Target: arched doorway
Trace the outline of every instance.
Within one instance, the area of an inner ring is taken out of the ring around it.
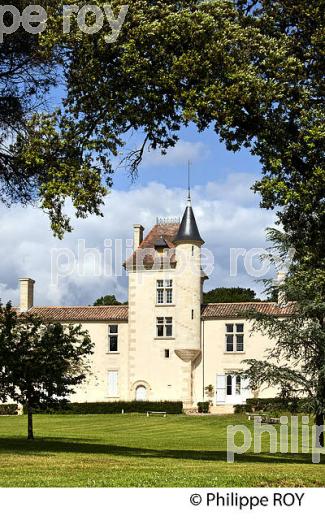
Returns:
[[[138,385],[136,388],[135,393],[135,397],[136,401],[146,401],[147,399],[147,390],[145,386],[143,385]]]

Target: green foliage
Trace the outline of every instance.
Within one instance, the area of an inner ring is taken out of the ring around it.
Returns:
[[[121,414],[123,409],[125,413],[145,413],[148,411],[161,411],[170,414],[181,414],[183,411],[183,403],[176,401],[159,401],[155,402],[147,401],[120,401],[116,402],[72,403],[65,402],[54,408],[49,407],[44,409],[40,408],[35,410],[36,413],[47,414]],[[27,411],[25,406],[24,413]]]
[[[248,315],[253,321],[252,325],[253,331],[258,331],[272,339],[272,345],[267,352],[267,359],[263,360],[250,359],[244,362],[248,368],[244,371],[249,380],[251,388],[256,389],[264,385],[278,387],[283,400],[308,396],[310,408],[315,415],[317,425],[323,425],[325,410],[325,269],[320,267],[323,263],[321,258],[314,264],[312,256],[302,259],[299,255],[295,255],[292,259],[286,279],[280,286],[271,282],[267,285],[270,292],[276,287],[281,294],[282,305],[288,305],[292,312],[284,319],[279,319],[275,316],[252,312]],[[270,252],[269,259],[275,264],[283,260],[288,252],[290,244],[290,237],[278,231],[274,230],[268,233],[274,242]],[[320,443],[324,442],[320,436]]]
[[[210,403],[207,401],[203,401],[205,402],[199,402],[197,403],[198,407],[198,412],[201,413],[209,413],[209,411]]]
[[[264,413],[268,413],[270,412],[275,413],[279,412],[302,413],[309,413],[310,409],[310,403],[308,399],[301,399],[293,398],[290,400],[286,401],[280,398],[252,398],[246,400],[246,405],[234,405],[235,413],[257,413],[259,412]]]
[[[323,153],[324,131],[322,83],[323,79],[322,47],[323,29],[322,7],[318,0],[286,2],[227,0],[203,2],[199,0],[133,0],[116,42],[107,44],[104,37],[112,32],[106,20],[103,30],[89,36],[79,30],[74,16],[69,34],[62,33],[62,2],[47,2],[48,21],[47,30],[40,38],[35,38],[37,55],[28,54],[25,79],[34,78],[36,92],[41,94],[47,81],[47,73],[37,69],[38,74],[28,74],[41,63],[61,66],[67,90],[61,110],[50,113],[44,110],[25,111],[18,92],[13,93],[11,107],[18,101],[19,120],[25,123],[18,130],[19,139],[3,160],[3,181],[17,199],[39,198],[42,207],[49,213],[54,231],[58,236],[71,229],[69,219],[64,213],[64,201],[70,197],[80,218],[92,213],[99,214],[103,199],[112,181],[112,158],[117,156],[132,131],[140,131],[145,135],[143,145],[124,156],[125,163],[129,165],[131,173],[136,173],[146,147],[158,148],[164,152],[176,144],[181,126],[194,123],[200,132],[212,126],[231,152],[246,147],[262,161],[263,175],[254,187],[262,196],[262,205],[267,208],[280,208],[279,218],[301,256],[309,249],[315,259],[324,249],[324,182]],[[20,56],[18,52],[13,52],[10,60],[4,61],[5,85],[21,76],[21,71],[11,66]],[[24,181],[16,191],[11,186],[12,172]],[[16,42],[16,35],[5,38],[4,49],[11,54],[10,42]],[[113,0],[109,3],[117,14],[121,5],[120,0]],[[96,5],[103,7],[107,0],[96,0]],[[8,154],[14,166],[7,167]]]
[[[122,305],[122,303],[117,300],[115,296],[116,295],[108,295],[101,297],[96,300],[93,305],[96,306],[103,306],[118,305]]]
[[[0,404],[0,416],[11,415],[17,415],[18,413],[18,408],[17,404]]]
[[[8,204],[17,202],[30,203],[38,199],[37,189],[45,179],[37,179],[37,169],[34,173],[33,168],[28,168],[24,161],[18,159],[17,149],[10,144],[15,142],[15,137],[22,139],[27,138],[29,119],[33,113],[46,108],[44,101],[52,86],[57,83],[58,77],[56,66],[58,62],[57,50],[53,49],[48,53],[40,44],[40,35],[33,35],[21,27],[11,34],[4,36],[4,40],[0,45],[0,200]],[[21,11],[31,3],[26,0],[17,0],[10,3]],[[3,20],[6,25],[11,25],[12,20],[10,14],[6,13]],[[49,4],[55,5],[54,1],[49,0],[41,3],[46,9]]]
[[[93,348],[88,332],[82,330],[80,325],[76,326],[45,322],[35,315],[26,313],[18,316],[9,303],[4,307],[0,304],[0,400],[4,402],[9,399],[28,407],[29,417],[29,437],[33,439],[32,414],[34,408],[50,406],[74,393],[74,387],[82,383],[86,378],[89,369],[88,360]]]
[[[252,289],[246,288],[239,288],[241,287],[234,288],[220,287],[204,293],[204,304],[215,303],[223,303],[242,302],[261,301],[256,298],[256,293]]]

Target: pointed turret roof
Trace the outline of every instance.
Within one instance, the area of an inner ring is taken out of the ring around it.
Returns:
[[[192,207],[191,200],[190,191],[189,194],[187,204],[178,232],[174,241],[175,245],[181,242],[194,242],[204,244],[204,242],[200,235]]]

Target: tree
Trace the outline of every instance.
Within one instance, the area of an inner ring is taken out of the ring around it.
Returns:
[[[310,270],[301,262],[294,260],[286,279],[277,289],[281,292],[283,301],[288,301],[293,314],[284,319],[280,319],[274,316],[261,313],[252,312],[248,315],[253,321],[253,329],[269,336],[274,342],[274,346],[269,349],[267,359],[262,361],[252,360],[245,361],[248,365],[244,375],[249,378],[251,388],[257,388],[264,384],[272,386],[278,386],[282,395],[289,393],[298,397],[307,396],[310,404],[310,411],[314,413],[316,424],[323,429],[325,412],[325,305],[324,301],[325,273],[323,269]],[[285,254],[287,247],[287,237],[277,231],[272,231],[271,236],[275,242],[274,247],[281,255]],[[324,436],[322,432],[319,440],[321,446],[324,446]],[[269,284],[271,290],[276,287]]]
[[[26,135],[28,122],[31,115],[41,107],[45,108],[44,100],[50,89],[56,82],[55,75],[55,52],[46,54],[42,51],[39,41],[39,36],[27,32],[21,27],[10,35],[4,35],[4,40],[0,45],[0,171],[1,201],[9,204],[13,202],[29,203],[34,201],[36,196],[35,189],[37,184],[36,177],[31,170],[28,172],[23,164],[18,164],[17,157],[12,146],[19,136]],[[23,0],[10,3],[21,12],[30,3]],[[3,23],[10,27],[12,21],[11,14],[4,12]]]
[[[223,303],[242,302],[261,301],[256,298],[256,293],[252,289],[239,287],[235,288],[220,287],[204,293],[204,304],[213,303]]]
[[[324,215],[324,178],[322,146],[324,133],[322,82],[323,78],[322,49],[323,19],[319,0],[276,1],[262,0],[212,0],[205,2],[198,0],[133,0],[116,42],[108,43],[104,39],[112,31],[107,20],[100,31],[92,35],[86,34],[79,29],[75,16],[71,16],[71,30],[67,35],[62,32],[62,2],[48,3],[48,30],[42,35],[41,44],[45,56],[56,56],[62,69],[67,91],[62,108],[54,113],[43,112],[31,115],[12,152],[17,161],[15,171],[26,168],[36,181],[35,193],[50,216],[55,233],[60,236],[70,228],[69,219],[64,213],[64,201],[71,195],[78,216],[84,217],[89,213],[99,213],[106,190],[105,181],[110,187],[112,180],[112,157],[117,156],[132,131],[138,131],[144,136],[142,145],[124,156],[132,172],[136,173],[146,147],[159,148],[164,152],[177,143],[179,128],[193,122],[200,132],[212,126],[231,152],[246,147],[261,160],[264,175],[254,188],[262,195],[262,205],[267,208],[279,208],[279,218],[300,255],[309,250],[313,262],[319,261],[319,251],[325,250]],[[122,4],[121,0],[110,1],[116,14]],[[95,4],[102,8],[106,0],[96,0]],[[94,21],[90,14],[89,25]]]
[[[42,321],[39,317],[28,313],[19,315],[13,310],[9,302],[4,308],[0,303],[0,401],[12,400],[26,407],[28,415],[28,439],[33,439],[33,409],[52,406],[58,403],[74,392],[74,387],[84,381],[89,370],[87,360],[93,349],[88,332],[83,331],[80,326],[69,325],[65,326],[59,323],[50,323]]]
[[[117,300],[115,296],[116,295],[107,295],[97,299],[94,304],[94,306],[101,306],[118,305],[122,305],[122,303]]]
[[[55,126],[59,119],[59,110],[52,110],[48,97],[54,93],[51,89],[64,83],[63,72],[67,57],[62,46],[58,45],[49,50],[42,45],[42,35],[29,33],[21,27],[10,34],[4,34],[0,47],[0,201],[8,205],[18,202],[25,205],[38,203],[43,210],[49,214],[53,232],[62,237],[62,229],[70,230],[69,222],[62,209],[67,198],[71,198],[77,217],[84,217],[90,213],[100,214],[100,203],[108,190],[102,185],[102,179],[96,166],[89,166],[89,158],[83,152],[83,145],[76,136],[67,140],[56,130]],[[58,15],[63,10],[59,2],[48,0],[41,4],[49,14]],[[10,6],[17,8],[20,13],[31,3],[26,0],[10,1]],[[3,23],[9,27],[12,23],[12,16],[4,7]],[[33,145],[38,147],[38,154],[33,153]],[[61,129],[64,124],[64,119],[60,119]],[[110,184],[110,178],[107,172],[107,183]]]

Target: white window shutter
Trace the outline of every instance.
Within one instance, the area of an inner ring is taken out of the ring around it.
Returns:
[[[111,397],[117,397],[118,395],[118,371],[109,371],[108,374],[108,396]]]
[[[226,378],[225,374],[217,374],[216,383],[216,403],[225,403],[226,399]]]

